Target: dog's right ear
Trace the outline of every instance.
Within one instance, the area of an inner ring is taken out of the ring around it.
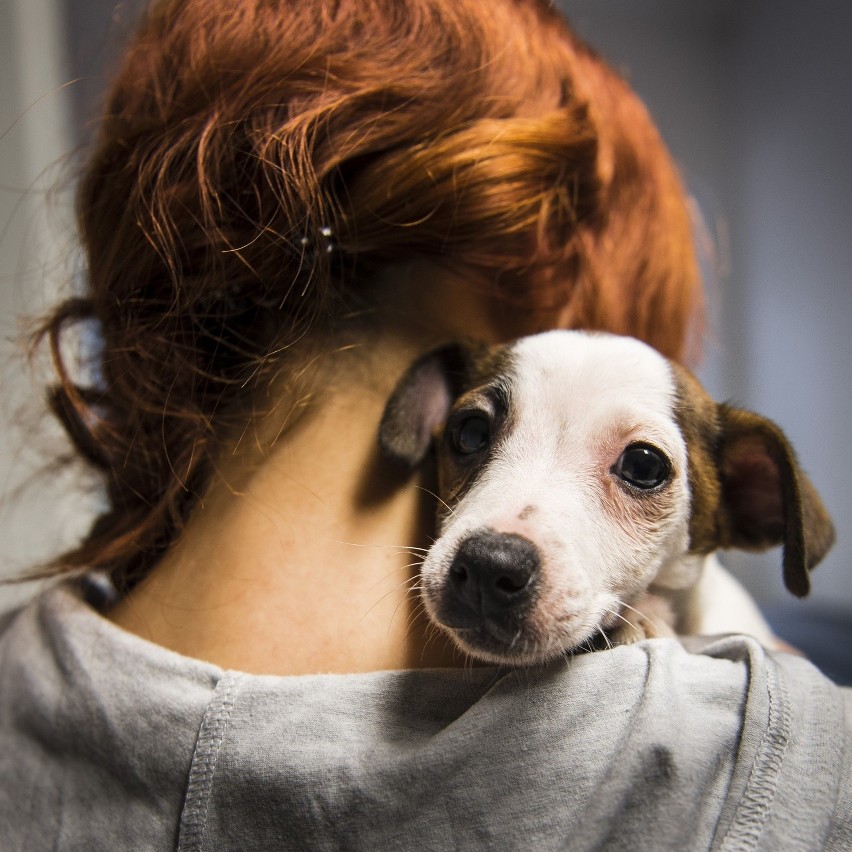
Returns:
[[[460,344],[448,344],[425,354],[413,363],[400,379],[386,405],[379,429],[380,446],[385,455],[400,462],[413,469],[424,459],[430,447],[434,434],[445,422],[455,399],[462,393],[469,375],[470,353],[468,348]]]

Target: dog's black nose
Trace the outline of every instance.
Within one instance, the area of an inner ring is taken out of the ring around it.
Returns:
[[[533,543],[520,535],[481,530],[465,539],[459,547],[450,568],[448,586],[456,600],[477,614],[487,618],[524,605],[532,597],[540,567],[539,551]]]

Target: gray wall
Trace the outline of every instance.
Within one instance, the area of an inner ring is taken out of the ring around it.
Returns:
[[[80,532],[83,499],[66,478],[44,473],[34,479],[44,463],[43,449],[57,447],[58,431],[38,415],[41,399],[36,397],[23,354],[24,317],[40,311],[54,300],[60,284],[68,280],[74,262],[68,196],[62,192],[63,158],[72,147],[67,92],[61,86],[69,76],[64,64],[62,29],[54,0],[5,0],[0,3],[0,383],[0,498],[0,535],[2,558],[0,576],[15,573],[52,553]],[[0,604],[18,596],[21,590],[0,587]]]
[[[812,606],[828,605],[852,611],[852,479],[843,469],[852,428],[852,392],[847,374],[852,368],[852,341],[846,327],[852,317],[850,224],[852,220],[852,123],[848,88],[852,78],[852,61],[845,45],[852,31],[852,5],[816,0],[804,6],[791,0],[641,0],[561,0],[573,24],[632,81],[654,115],[703,214],[713,245],[705,260],[710,321],[701,375],[715,396],[734,400],[771,416],[786,430],[836,518],[839,536],[835,550],[815,576]],[[115,4],[106,0],[66,0],[58,11],[49,0],[8,0],[0,6],[2,112],[0,116],[0,183],[13,174],[23,188],[53,158],[86,134],[81,117],[97,98],[110,41],[139,3]],[[16,566],[73,537],[80,527],[79,499],[64,499],[57,483],[50,482],[0,513],[0,531],[8,564]],[[55,287],[54,278],[33,265],[21,235],[43,200],[40,193],[24,190],[13,197],[0,192],[3,334],[16,314],[28,307],[34,291]],[[730,559],[732,566],[762,601],[771,603],[784,597],[778,570],[779,555]],[[20,447],[30,444],[30,431],[16,437],[7,426],[0,468],[5,493],[33,467],[21,462]],[[3,371],[6,406],[27,396],[18,365]],[[35,138],[49,143],[40,163],[31,162]],[[47,19],[21,28],[21,17],[35,9]],[[60,93],[59,82],[82,76],[82,80]],[[72,132],[62,118],[69,109],[76,118]]]
[[[820,0],[804,5],[787,0],[633,2],[629,0],[562,0],[574,25],[633,83],[653,113],[714,236],[717,263],[706,265],[711,323],[701,375],[713,393],[773,417],[785,430],[835,518],[839,540],[826,562],[817,569],[810,605],[852,609],[852,478],[843,471],[852,432],[852,238],[852,168],[849,161],[852,148],[852,55],[847,48],[852,30],[852,5]],[[778,552],[762,557],[731,555],[726,560],[762,602],[772,604],[786,598],[778,569]]]

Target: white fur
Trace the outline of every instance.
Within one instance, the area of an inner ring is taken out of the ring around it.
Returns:
[[[744,588],[719,562],[715,555],[711,554],[705,558],[702,573],[694,591],[693,604],[695,623],[691,625],[692,632],[705,635],[733,633],[746,633],[754,637],[765,646],[770,648],[778,646],[778,641],[753,600]]]

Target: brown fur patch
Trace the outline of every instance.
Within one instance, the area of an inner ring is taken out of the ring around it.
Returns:
[[[760,550],[779,544],[783,545],[783,570],[786,587],[799,597],[809,592],[808,572],[824,557],[834,541],[834,526],[818,494],[799,466],[794,452],[782,430],[768,419],[749,411],[714,402],[690,373],[679,365],[672,365],[679,394],[675,414],[688,447],[691,499],[690,552],[706,553],[719,548],[731,547]]]
[[[465,409],[480,409],[490,413],[493,429],[489,449],[469,457],[460,456],[448,446],[451,436],[444,427],[442,435],[437,438],[438,479],[443,505],[438,505],[439,516],[444,517],[464,498],[492,457],[494,448],[513,427],[514,419],[512,404],[511,382],[514,371],[514,360],[511,345],[477,349],[469,354],[469,371],[466,386],[454,402],[447,420],[452,419],[453,413]]]
[[[703,387],[689,371],[680,365],[671,363],[677,390],[677,398],[674,413],[687,447],[688,457],[688,480],[691,499],[691,514],[689,527],[691,552],[701,554],[710,553],[720,547],[719,509],[722,493],[719,475],[719,465],[715,450],[718,443],[720,429],[716,402],[709,396]]]

